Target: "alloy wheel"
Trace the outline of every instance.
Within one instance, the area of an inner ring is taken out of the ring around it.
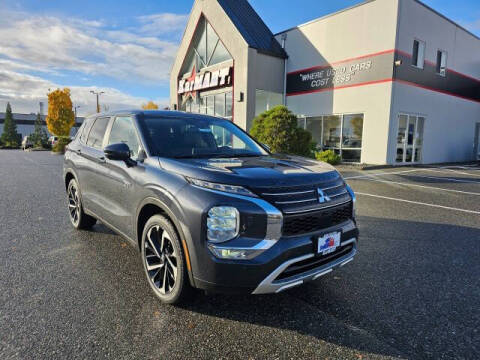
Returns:
[[[158,225],[150,227],[146,235],[144,250],[144,260],[149,279],[160,293],[164,295],[170,293],[175,286],[177,280],[178,270],[178,257],[169,235],[167,231]]]
[[[77,225],[79,221],[80,213],[81,209],[80,208],[80,202],[78,194],[78,192],[75,185],[73,184],[72,183],[68,190],[68,204],[69,212],[71,220],[74,225]]]

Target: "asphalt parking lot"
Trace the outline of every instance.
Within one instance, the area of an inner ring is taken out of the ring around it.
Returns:
[[[260,359],[306,358],[311,359],[378,359],[382,358],[479,359],[480,353],[480,166],[412,167],[364,171],[344,170],[344,176],[357,193],[357,214],[361,235],[358,255],[352,263],[316,281],[277,295],[251,296],[198,295],[190,304],[177,307],[160,304],[151,292],[145,278],[137,250],[99,223],[90,231],[73,231],[68,219],[63,181],[61,177],[62,157],[45,152],[0,151],[0,359],[68,358],[155,359],[223,358]]]

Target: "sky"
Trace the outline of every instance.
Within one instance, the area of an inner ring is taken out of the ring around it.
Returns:
[[[89,91],[104,91],[100,101],[107,109],[136,108],[151,100],[162,106],[168,106],[170,70],[194,0],[101,0],[61,0],[0,0],[0,112],[4,111],[7,102],[11,103],[14,112],[25,113],[38,112],[40,100],[46,104],[46,94],[51,89],[70,87],[73,101],[78,107],[78,115],[87,115],[95,112],[95,97]],[[360,2],[355,0],[250,0],[251,4],[274,33],[281,31]],[[480,0],[424,0],[425,3],[480,36]]]

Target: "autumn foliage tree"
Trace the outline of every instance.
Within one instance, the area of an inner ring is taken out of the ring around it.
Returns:
[[[48,114],[46,118],[47,125],[49,132],[57,136],[69,136],[71,128],[75,123],[75,118],[70,95],[70,89],[66,88],[62,90],[58,89],[48,93]]]
[[[149,103],[143,104],[142,105],[142,109],[147,110],[158,110],[159,106],[152,101],[147,102]]]

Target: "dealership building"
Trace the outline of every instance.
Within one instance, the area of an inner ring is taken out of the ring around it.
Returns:
[[[344,161],[378,164],[400,164],[469,161],[478,153],[480,130],[480,38],[417,0],[376,0],[368,1],[281,32],[274,35],[246,0],[195,0],[171,74],[170,94],[171,108],[226,117],[245,129],[250,129],[255,116],[277,104],[284,104],[298,116],[299,125],[310,131],[319,149],[332,149],[341,155]]]

